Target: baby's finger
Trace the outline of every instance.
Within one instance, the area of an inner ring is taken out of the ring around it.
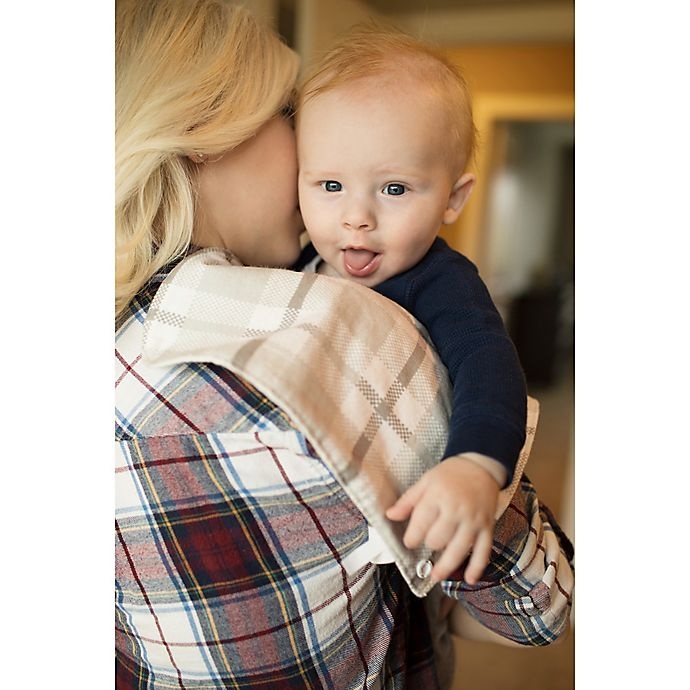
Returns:
[[[422,495],[423,489],[421,482],[418,481],[400,496],[396,502],[386,510],[386,517],[395,521],[399,521],[407,519]]]
[[[448,577],[465,559],[474,541],[475,535],[474,531],[461,525],[443,552],[440,558],[434,567],[431,573],[432,579],[437,582]]]
[[[467,583],[473,585],[477,583],[482,574],[489,562],[493,540],[493,529],[485,529],[480,532],[474,544],[470,560],[465,572],[464,578]]]
[[[439,550],[446,546],[451,540],[457,529],[457,522],[452,520],[447,519],[442,515],[439,516],[427,532],[424,542],[430,548],[434,550]]]
[[[403,539],[405,546],[409,548],[414,548],[420,545],[424,540],[429,529],[435,521],[438,515],[438,507],[432,503],[422,501],[415,506]]]

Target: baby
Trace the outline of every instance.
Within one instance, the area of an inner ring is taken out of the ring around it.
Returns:
[[[456,221],[472,190],[476,177],[464,169],[472,153],[475,135],[470,99],[465,81],[455,67],[441,55],[404,34],[362,26],[350,32],[324,59],[302,87],[297,110],[300,209],[311,241],[296,267],[350,280],[372,288],[404,307],[424,325],[449,373],[453,387],[453,407],[444,461],[429,471],[387,510],[387,518],[396,521],[410,520],[403,539],[409,549],[424,543],[432,549],[444,551],[430,574],[434,582],[446,578],[472,554],[462,576],[468,583],[475,584],[489,561],[498,491],[510,481],[524,439],[526,418],[526,387],[518,356],[475,266],[436,236],[441,226]]]

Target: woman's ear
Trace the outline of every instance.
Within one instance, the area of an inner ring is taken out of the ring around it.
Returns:
[[[476,181],[476,176],[472,173],[464,173],[454,184],[449,197],[448,204],[443,216],[443,224],[449,225],[456,221],[469,197]]]

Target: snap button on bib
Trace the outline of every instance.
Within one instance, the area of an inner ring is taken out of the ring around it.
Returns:
[[[418,577],[422,579],[426,579],[430,575],[433,565],[431,561],[427,559],[418,561],[416,568],[416,573]]]

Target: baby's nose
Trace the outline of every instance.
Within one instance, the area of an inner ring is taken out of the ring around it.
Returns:
[[[351,230],[369,231],[374,229],[376,224],[374,215],[366,205],[362,204],[352,204],[347,209],[343,218],[343,224],[346,229]]]

